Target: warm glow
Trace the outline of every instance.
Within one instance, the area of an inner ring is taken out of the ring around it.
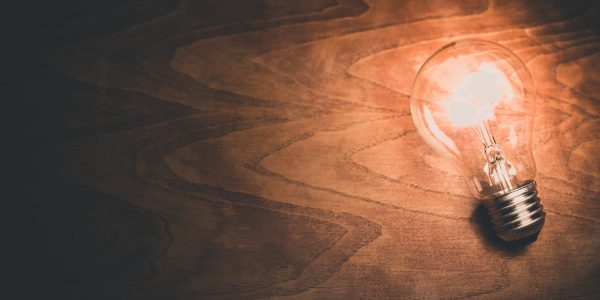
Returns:
[[[517,135],[516,135],[514,126],[511,126],[509,130],[509,134],[508,138],[509,142],[511,145],[516,146],[517,144]]]
[[[482,63],[479,67],[478,71],[470,73],[460,79],[453,89],[448,104],[448,112],[453,125],[462,127],[474,125],[484,120],[490,120],[494,118],[494,109],[501,101],[511,101],[513,97],[513,91],[510,83],[507,78],[495,65],[488,63]]]

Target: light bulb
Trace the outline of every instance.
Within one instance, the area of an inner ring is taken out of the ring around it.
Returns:
[[[447,44],[432,55],[420,69],[415,80],[411,96],[411,114],[418,132],[429,145],[461,171],[474,195],[483,201],[498,236],[507,241],[513,241],[535,235],[541,230],[545,219],[545,213],[539,199],[535,182],[536,168],[532,152],[532,134],[535,111],[535,89],[530,73],[524,64],[513,52],[498,44],[488,41],[469,39]]]

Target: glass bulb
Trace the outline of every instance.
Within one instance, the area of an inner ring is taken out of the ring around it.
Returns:
[[[470,189],[475,196],[483,200],[496,231],[501,238],[509,242],[537,234],[544,223],[545,213],[538,197],[535,180],[536,168],[532,152],[532,134],[535,111],[535,89],[530,73],[522,61],[510,50],[493,42],[469,39],[447,44],[432,55],[420,69],[415,80],[411,96],[411,111],[413,120],[419,133],[430,146],[459,169],[464,176]]]

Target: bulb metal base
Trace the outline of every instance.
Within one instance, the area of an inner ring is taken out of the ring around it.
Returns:
[[[496,195],[482,200],[486,207],[497,235],[502,239],[506,241],[514,241],[523,239],[536,235],[541,229],[544,223],[546,214],[543,209],[538,194],[535,181],[529,180],[520,185],[518,188],[508,193],[500,195]]]

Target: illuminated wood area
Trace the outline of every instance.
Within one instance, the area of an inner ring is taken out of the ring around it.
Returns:
[[[34,108],[30,208],[36,216],[29,235],[42,284],[36,288],[47,295],[76,299],[244,299],[248,298],[343,299],[566,297],[600,298],[600,276],[600,14],[598,2],[394,1],[389,0],[223,1],[122,0],[109,2],[87,1],[52,10],[30,38],[36,47],[27,67],[25,98]],[[537,241],[528,245],[506,245],[496,238],[478,201],[471,196],[463,179],[426,145],[417,134],[410,115],[409,94],[416,72],[429,55],[449,41],[470,37],[489,39],[508,47],[526,62],[538,90],[538,107],[534,139],[540,197],[549,216]]]

